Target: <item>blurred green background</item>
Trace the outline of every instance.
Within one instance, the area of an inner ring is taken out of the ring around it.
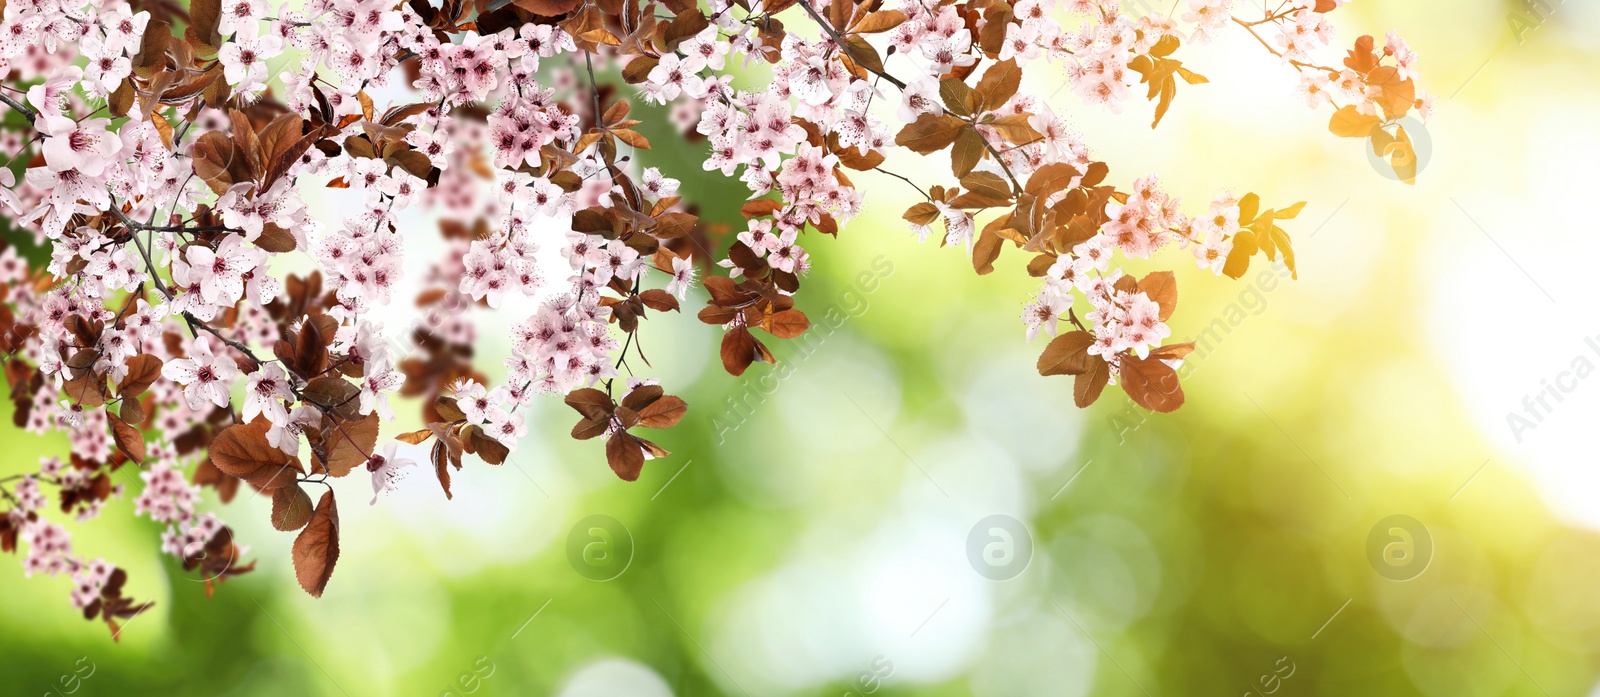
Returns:
[[[1587,695],[1600,680],[1600,563],[1592,428],[1600,394],[1574,392],[1532,432],[1511,434],[1505,418],[1570,364],[1600,323],[1582,302],[1594,282],[1584,260],[1594,244],[1593,188],[1600,183],[1600,5],[1363,0],[1337,12],[1338,45],[1397,27],[1421,56],[1422,85],[1439,98],[1416,187],[1393,182],[1293,96],[1291,75],[1240,30],[1179,56],[1213,82],[1184,89],[1159,130],[1148,130],[1149,104],[1132,104],[1120,118],[1053,96],[1120,185],[1153,171],[1194,209],[1222,189],[1259,192],[1268,205],[1310,202],[1293,227],[1301,280],[1287,281],[1260,265],[1240,282],[1198,274],[1184,251],[1156,259],[1181,271],[1175,338],[1203,340],[1184,372],[1189,404],[1173,416],[1142,415],[1115,389],[1087,412],[1073,408],[1069,379],[1039,377],[1017,314],[1036,287],[1011,249],[991,276],[976,277],[960,251],[915,243],[898,217],[912,192],[887,176],[861,175],[869,210],[835,239],[809,240],[815,266],[799,305],[816,319],[837,308],[838,329],[772,347],[787,363],[729,378],[716,362],[717,331],[682,316],[647,323],[645,344],[662,382],[692,405],[684,424],[659,440],[674,453],[630,485],[614,479],[597,444],[567,439],[573,415],[555,399],[536,402],[530,436],[505,466],[467,465],[449,502],[424,472],[369,509],[362,477],[340,483],[343,551],[325,596],[312,600],[295,585],[287,535],[270,529],[267,499],[247,495],[213,511],[234,526],[260,567],[209,597],[158,550],[158,526],[107,521],[70,526],[77,552],[129,568],[131,594],[159,603],[127,626],[118,644],[70,610],[67,579],[24,579],[18,566],[0,574],[0,679],[6,694],[65,694],[61,676],[80,675],[79,694],[226,695],[1233,695]],[[712,219],[734,221],[741,185],[701,171],[687,148],[653,155]],[[1010,551],[1028,563],[1009,580],[991,580],[968,557],[1000,538],[978,522],[1000,514],[1026,524]],[[5,475],[67,450],[65,439],[8,431]],[[485,365],[507,351],[499,317],[483,319]],[[629,558],[623,569],[583,564],[583,546]],[[941,166],[893,159],[885,167],[922,180]],[[1039,72],[1027,87],[1047,96],[1061,80]],[[418,426],[415,408],[400,408],[395,433]],[[421,274],[428,248],[418,240],[407,274]],[[645,130],[655,144],[672,141],[660,119]],[[127,499],[109,505],[103,518],[131,517]]]

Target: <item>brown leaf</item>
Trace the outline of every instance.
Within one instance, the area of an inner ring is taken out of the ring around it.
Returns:
[[[639,426],[656,429],[672,427],[678,423],[687,411],[687,405],[682,399],[671,395],[666,395],[651,403],[639,412]]]
[[[896,136],[896,143],[920,154],[928,154],[942,149],[954,143],[958,135],[967,127],[967,123],[958,118],[945,114],[924,113],[915,122],[904,127]]]
[[[430,452],[430,461],[433,465],[438,479],[448,500],[453,499],[450,487],[451,481],[448,467],[450,462],[447,453],[448,449],[444,440],[438,440]]]
[[[480,429],[474,429],[470,436],[472,446],[477,455],[488,464],[495,465],[502,464],[509,455],[509,448],[497,440],[487,435]]]
[[[985,152],[984,138],[974,129],[967,128],[960,131],[951,150],[951,159],[952,171],[958,178],[967,176],[981,160]]]
[[[62,388],[63,393],[74,403],[86,408],[98,407],[105,404],[105,378],[90,371],[86,371],[80,376],[67,381]]]
[[[1094,403],[1098,399],[1109,380],[1109,364],[1095,356],[1091,362],[1090,369],[1076,376],[1074,387],[1074,402],[1080,408],[1086,408]]]
[[[679,212],[667,212],[656,219],[656,227],[653,232],[654,236],[663,239],[672,239],[685,236],[692,232],[698,222],[698,217],[692,214]]]
[[[333,492],[331,489],[322,495],[308,523],[295,540],[292,550],[292,558],[298,580],[303,589],[315,598],[321,596],[331,576],[339,556],[339,519]]]
[[[911,207],[903,214],[902,218],[915,225],[928,225],[935,221],[940,215],[939,209],[932,203],[924,201],[916,204]]]
[[[150,354],[141,354],[127,360],[127,373],[118,388],[118,394],[125,399],[140,396],[160,375],[163,364],[160,358]]]
[[[141,402],[136,398],[128,398],[122,400],[119,412],[122,419],[128,423],[136,426],[145,422],[148,416]]]
[[[643,451],[637,439],[624,431],[618,431],[608,440],[606,448],[608,462],[618,477],[625,481],[636,481],[641,473],[644,462]]]
[[[1095,362],[1104,363],[1099,357],[1088,353],[1087,349],[1095,342],[1093,336],[1087,331],[1078,330],[1059,335],[1049,343],[1037,362],[1037,370],[1042,376],[1059,375],[1081,375],[1092,371]]]
[[[275,253],[285,253],[294,251],[298,244],[292,233],[273,223],[265,223],[261,234],[255,241],[255,245],[268,252]]]
[[[220,46],[220,38],[217,31],[220,22],[221,8],[221,0],[192,0],[189,7],[189,30],[202,44],[215,48]]]
[[[1013,58],[990,65],[974,89],[980,101],[976,111],[991,111],[1005,104],[1017,91],[1020,85],[1022,71]]]
[[[122,419],[108,411],[107,416],[111,426],[113,439],[117,448],[135,463],[142,463],[146,456],[145,438],[142,432]]]
[[[313,507],[310,497],[299,485],[282,487],[273,491],[272,501],[271,522],[274,528],[280,531],[290,531],[302,529],[312,517]]]
[[[600,420],[584,419],[575,424],[570,434],[575,440],[587,440],[598,436],[604,434],[609,427],[610,422],[609,418]]]
[[[648,289],[639,294],[640,300],[647,306],[658,311],[676,311],[680,309],[679,303],[676,297],[662,289]]]
[[[376,412],[355,420],[339,422],[335,419],[336,426],[329,431],[328,437],[331,444],[328,449],[325,465],[330,475],[334,477],[344,477],[357,467],[364,465],[370,454],[374,451],[379,433],[379,418]]]
[[[513,4],[537,16],[548,17],[562,17],[572,10],[582,4],[582,0],[514,0]]]
[[[301,392],[304,401],[320,406],[332,416],[347,418],[359,418],[359,387],[341,378],[328,376],[311,380]]]
[[[742,326],[738,326],[728,331],[724,336],[721,346],[720,355],[726,371],[732,375],[737,376],[741,375],[756,358],[756,341],[747,328]]]
[[[414,445],[421,444],[434,435],[434,431],[429,428],[425,428],[416,431],[408,432],[397,435],[396,439],[402,442]]]
[[[1043,135],[1033,128],[1029,122],[1030,114],[1023,113],[1008,115],[986,124],[998,132],[1000,136],[1010,143],[1016,145],[1024,145],[1033,143],[1043,139]]]
[[[1151,351],[1149,355],[1151,359],[1168,360],[1180,360],[1191,354],[1195,347],[1195,342],[1185,342],[1185,343],[1165,345],[1157,349]]]
[[[1184,403],[1184,395],[1175,371],[1159,359],[1153,357],[1142,359],[1130,355],[1123,357],[1119,374],[1123,389],[1135,403],[1154,411],[1164,413],[1174,411]]]
[[[893,29],[908,20],[904,12],[896,10],[869,12],[863,16],[850,28],[850,32],[857,34],[877,33]]]
[[[266,440],[265,434],[271,425],[265,418],[259,417],[248,424],[237,424],[224,429],[212,440],[209,453],[212,464],[223,473],[240,478],[263,490],[281,487],[293,482],[299,469],[298,463],[291,463],[291,458]]]
[[[745,204],[741,207],[740,212],[746,219],[766,216],[775,214],[783,209],[783,204],[779,201],[771,199],[756,199]]]
[[[792,339],[797,337],[810,327],[809,318],[801,311],[794,308],[775,313],[767,319],[762,328],[775,336],[784,339]]]
[[[594,420],[607,420],[616,408],[615,402],[603,391],[592,388],[580,388],[569,393],[564,400],[567,405],[573,408],[584,418]]]
[[[996,230],[985,229],[979,236],[974,245],[971,262],[977,275],[986,275],[993,272],[993,264],[1000,254],[1004,239]]]
[[[1177,285],[1172,271],[1155,271],[1147,275],[1138,281],[1138,290],[1145,293],[1150,299],[1159,305],[1159,312],[1158,319],[1164,322],[1173,314],[1177,301]]]
[[[646,81],[649,73],[659,64],[660,58],[653,56],[643,55],[634,57],[622,70],[623,80],[629,84],[637,84]]]
[[[455,398],[446,396],[440,396],[435,399],[434,408],[441,418],[452,422],[464,420],[466,417],[465,413],[460,409]]]

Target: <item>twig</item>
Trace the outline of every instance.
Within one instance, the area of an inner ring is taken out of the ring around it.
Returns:
[[[23,114],[31,126],[34,122],[38,113],[32,107],[18,101],[14,98],[0,91],[0,102]]]
[[[877,70],[868,66],[855,56],[851,48],[835,30],[830,23],[820,16],[808,0],[798,0],[798,3],[834,41],[840,48],[844,52],[848,55],[860,66],[876,74],[902,90],[907,88],[906,83],[892,76],[881,70]]]

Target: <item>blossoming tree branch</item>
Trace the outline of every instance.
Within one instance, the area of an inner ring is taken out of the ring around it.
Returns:
[[[72,451],[0,479],[0,541],[32,574],[71,575],[73,606],[113,627],[144,610],[115,563],[79,556],[58,517],[96,518],[107,500],[129,494],[114,475],[126,467],[138,472],[134,511],[165,526],[161,546],[211,590],[254,566],[223,521],[196,508],[206,487],[224,504],[246,489],[270,500],[272,526],[296,534],[292,557],[299,584],[314,597],[325,591],[340,553],[335,481],[364,470],[377,501],[412,463],[396,444],[423,446],[445,497],[464,462],[502,463],[526,431],[526,406],[539,395],[558,395],[579,415],[572,437],[603,440],[608,465],[628,482],[667,451],[643,433],[677,426],[688,405],[644,377],[646,324],[682,312],[698,276],[710,299],[697,316],[722,334],[720,361],[732,376],[776,360],[767,343],[799,337],[811,324],[797,305],[819,235],[838,236],[866,203],[858,178],[907,187],[922,199],[903,213],[914,235],[966,250],[976,274],[989,274],[1009,247],[1042,286],[1022,315],[1028,337],[1051,335],[1037,363],[1041,375],[1070,375],[1077,405],[1087,407],[1112,383],[1149,410],[1172,411],[1185,401],[1174,367],[1192,345],[1165,343],[1178,295],[1172,272],[1124,275],[1118,261],[1185,249],[1200,268],[1238,279],[1257,255],[1296,267],[1286,223],[1302,209],[1224,193],[1194,212],[1163,191],[1156,176],[1118,177],[1048,103],[1021,88],[1025,70],[1071,85],[1075,109],[1138,110],[1158,125],[1177,95],[1207,81],[1177,56],[1230,31],[1296,76],[1308,105],[1331,110],[1330,129],[1401,163],[1411,143],[1399,119],[1431,104],[1414,89],[1416,55],[1393,33],[1381,45],[1364,35],[1339,57],[1327,19],[1345,0],[1286,0],[1270,11],[1230,0],[1181,0],[1170,14],[1130,15],[1113,0],[708,0],[409,0],[308,0],[300,10],[264,1],[9,0],[0,23],[0,100],[8,109],[0,193],[16,242],[0,256],[0,339],[17,429],[67,432]],[[749,187],[742,231],[716,236],[675,178],[652,167],[633,107],[641,101],[669,107],[675,133],[703,153],[703,164]],[[422,278],[402,278],[402,212],[437,210],[444,254]],[[501,369],[473,364],[473,312],[511,313],[514,351]],[[389,336],[371,317],[402,288],[428,318],[405,337]],[[384,433],[395,395],[420,399],[426,429]],[[882,167],[896,148],[929,158],[909,174]],[[303,197],[311,191],[338,204],[315,216]],[[397,356],[394,339],[414,340],[417,350]]]

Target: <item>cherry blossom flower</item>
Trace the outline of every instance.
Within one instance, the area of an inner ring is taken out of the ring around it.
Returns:
[[[694,266],[689,259],[681,257],[672,257],[672,278],[667,287],[667,291],[676,295],[681,302],[685,299],[688,289],[692,286],[695,276]]]
[[[163,376],[184,386],[183,394],[190,409],[199,410],[209,402],[218,407],[226,407],[230,404],[229,385],[237,373],[237,368],[231,359],[224,356],[216,356],[212,353],[209,342],[200,341],[195,343],[188,358],[178,358],[166,362],[162,369]]]
[[[291,402],[295,399],[287,373],[277,364],[269,362],[248,377],[242,411],[242,420],[246,423],[253,421],[257,415],[263,415],[274,425],[285,424],[290,417],[284,405],[285,401]]]
[[[416,464],[414,460],[398,457],[397,452],[397,443],[391,442],[386,444],[382,453],[373,453],[366,462],[366,468],[371,474],[371,481],[374,494],[369,505],[375,505],[381,493],[395,490],[398,483],[404,476],[403,470]]]
[[[102,118],[89,119],[79,122],[61,116],[47,115],[40,119],[40,130],[46,137],[42,148],[48,168],[55,172],[72,170],[83,176],[96,177],[101,176],[109,162],[121,149],[122,141],[105,129],[111,120]]]

